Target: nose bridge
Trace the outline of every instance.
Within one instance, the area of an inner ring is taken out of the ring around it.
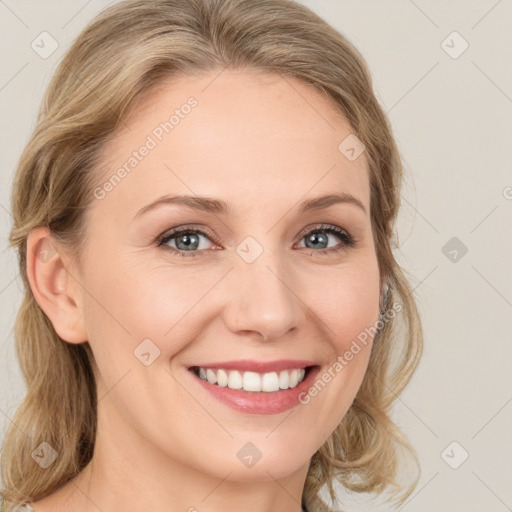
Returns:
[[[231,274],[232,283],[230,296],[232,301],[228,321],[232,330],[237,331],[259,331],[265,339],[272,339],[282,337],[291,329],[297,326],[300,320],[300,301],[293,292],[293,284],[290,280],[284,252],[270,245],[264,246],[254,238],[249,236],[237,246],[234,261],[234,268]]]

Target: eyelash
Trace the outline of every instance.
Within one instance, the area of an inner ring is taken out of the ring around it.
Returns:
[[[314,232],[323,232],[336,235],[342,242],[334,247],[318,250],[309,249],[313,253],[317,253],[324,256],[354,247],[357,242],[354,237],[345,230],[333,225],[321,224],[310,229],[301,235],[300,240]],[[186,251],[175,249],[169,246],[164,246],[170,240],[182,234],[200,234],[210,239],[216,243],[220,243],[214,236],[202,230],[185,226],[175,229],[169,233],[162,235],[158,240],[158,247],[161,247],[180,257],[194,257],[202,255],[205,250]]]

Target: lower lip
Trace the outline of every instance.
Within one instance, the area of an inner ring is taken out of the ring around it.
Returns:
[[[299,385],[294,388],[272,392],[251,392],[240,390],[234,390],[227,387],[222,387],[203,380],[199,377],[189,370],[192,376],[202,387],[205,390],[221,402],[240,412],[252,414],[259,414],[264,415],[281,413],[301,403],[299,398],[305,395],[312,384],[316,375],[320,371],[320,366],[310,367],[305,378]]]

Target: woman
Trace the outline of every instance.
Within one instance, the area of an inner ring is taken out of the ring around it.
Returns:
[[[28,392],[6,436],[2,456],[4,510],[67,511],[169,510],[330,511],[319,491],[326,488],[334,504],[339,498],[336,481],[350,491],[385,493],[402,504],[418,480],[401,487],[399,445],[415,453],[390,417],[391,404],[410,379],[422,352],[421,324],[409,284],[393,256],[393,228],[398,209],[402,166],[389,124],[374,95],[370,75],[362,57],[346,39],[307,8],[289,0],[130,0],[108,7],[80,35],[60,64],[45,96],[36,128],[18,164],[12,198],[14,223],[10,241],[17,251],[26,292],[15,326],[16,345]]]

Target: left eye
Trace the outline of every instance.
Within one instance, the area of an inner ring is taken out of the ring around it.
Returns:
[[[336,226],[328,225],[323,226],[318,226],[303,233],[301,240],[306,239],[306,248],[311,249],[322,249],[316,253],[323,254],[350,248],[356,244],[355,240],[347,231]],[[204,245],[200,241],[201,236],[207,239],[213,238],[202,230],[185,227],[176,229],[159,240],[158,246],[165,246],[165,249],[170,251],[175,254],[184,257],[194,257],[200,255],[205,249]],[[329,235],[336,237],[342,241],[338,245],[321,247],[329,242]],[[169,245],[170,241],[174,246]]]

